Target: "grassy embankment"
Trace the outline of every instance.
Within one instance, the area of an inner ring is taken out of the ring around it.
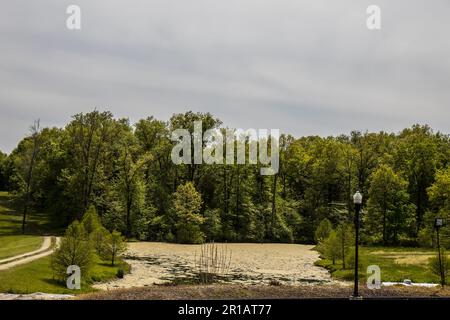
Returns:
[[[111,266],[109,262],[96,259],[92,267],[89,278],[82,281],[82,290],[70,290],[66,289],[65,284],[54,280],[52,271],[50,267],[50,256],[48,256],[29,263],[17,266],[10,269],[0,271],[0,292],[19,293],[31,293],[35,292],[56,293],[68,293],[73,294],[94,291],[92,284],[99,281],[106,281],[116,277],[118,269],[123,268],[126,272],[130,267],[121,262],[115,266]],[[0,192],[0,259],[2,259],[38,249],[42,245],[43,235],[60,235],[62,230],[52,229],[48,217],[44,214],[34,212],[29,215],[26,235],[21,235],[21,229],[22,215],[14,210],[9,203],[10,197],[8,193],[4,192]]]
[[[362,282],[366,282],[367,274],[366,272],[369,265],[379,265],[381,272],[381,281],[386,282],[403,282],[404,279],[409,279],[416,283],[439,283],[438,277],[431,272],[428,266],[428,259],[436,255],[436,252],[430,249],[418,248],[394,247],[360,247],[360,256],[361,262],[359,275]],[[323,259],[316,262],[316,265],[327,268],[335,279],[352,280],[354,272],[352,268],[347,266],[343,270],[341,261],[337,261],[334,266],[329,259]]]

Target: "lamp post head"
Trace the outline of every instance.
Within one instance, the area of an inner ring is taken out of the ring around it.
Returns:
[[[361,205],[362,203],[362,195],[359,191],[359,189],[353,196],[353,200],[355,205]]]

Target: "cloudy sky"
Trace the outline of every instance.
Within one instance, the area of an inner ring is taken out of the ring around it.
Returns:
[[[32,121],[39,118],[44,126],[64,126],[73,114],[94,109],[110,110],[118,117],[127,117],[134,121],[151,115],[167,121],[172,114],[189,110],[211,112],[231,128],[276,128],[296,136],[314,134],[325,135],[347,133],[353,129],[375,131],[384,130],[396,132],[414,123],[427,123],[437,130],[448,133],[450,117],[450,1],[446,0],[310,0],[85,0],[34,0],[2,1],[0,12],[0,150],[10,152],[27,132]],[[371,4],[380,5],[382,12],[382,30],[370,32],[366,27],[366,8]],[[66,28],[66,8],[71,4],[80,5],[82,30],[72,32]]]

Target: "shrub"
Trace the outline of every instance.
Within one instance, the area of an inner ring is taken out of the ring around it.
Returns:
[[[346,267],[349,269],[354,269],[355,265],[355,248],[353,245],[353,247],[349,249],[346,258]],[[364,264],[361,254],[359,254],[358,261],[358,266],[360,270],[362,269]]]
[[[116,276],[121,279],[123,278],[125,273],[123,268],[119,268],[117,272]]]
[[[103,249],[102,247],[101,254],[102,258],[106,259],[111,261],[111,265],[115,266],[115,260],[119,257],[125,252],[127,248],[127,244],[122,236],[120,232],[114,231],[110,234],[108,234],[104,242]]]
[[[335,264],[337,259],[341,258],[341,248],[339,239],[336,232],[332,230],[330,234],[320,246],[322,251],[326,258],[332,261],[333,265]]]
[[[94,206],[91,205],[84,215],[82,220],[81,222],[87,234],[90,234],[102,226],[100,219]]]
[[[89,237],[92,243],[92,245],[95,250],[97,254],[101,256],[106,242],[110,234],[108,230],[107,229],[103,227],[99,227],[92,232]]]
[[[320,223],[315,232],[315,240],[318,242],[324,241],[330,234],[332,230],[332,225],[330,221],[329,220],[325,218]]]
[[[58,249],[56,249],[51,259],[51,267],[57,279],[64,280],[67,276],[66,272],[68,267],[71,265],[75,265],[80,268],[82,276],[86,277],[89,273],[89,270],[93,260],[92,249],[88,236],[82,224],[80,224],[77,220],[70,225],[66,231],[65,236],[62,240]]]

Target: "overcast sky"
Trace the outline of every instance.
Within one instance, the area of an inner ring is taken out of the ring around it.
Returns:
[[[73,114],[97,109],[112,111],[116,117],[127,117],[134,121],[151,115],[167,121],[172,114],[189,110],[210,112],[221,119],[226,126],[237,128],[276,128],[296,136],[314,134],[326,135],[346,133],[354,129],[374,131],[384,130],[396,132],[415,123],[428,123],[436,130],[449,133],[450,107],[450,1],[446,0],[313,0],[133,0],[111,1],[14,0],[1,2],[0,11],[0,149],[9,153],[27,133],[31,123],[39,117],[44,126],[64,126]],[[382,30],[370,32],[366,27],[366,7],[371,4],[380,5],[382,12]],[[72,32],[66,28],[66,7],[74,3],[81,7],[82,30]]]

